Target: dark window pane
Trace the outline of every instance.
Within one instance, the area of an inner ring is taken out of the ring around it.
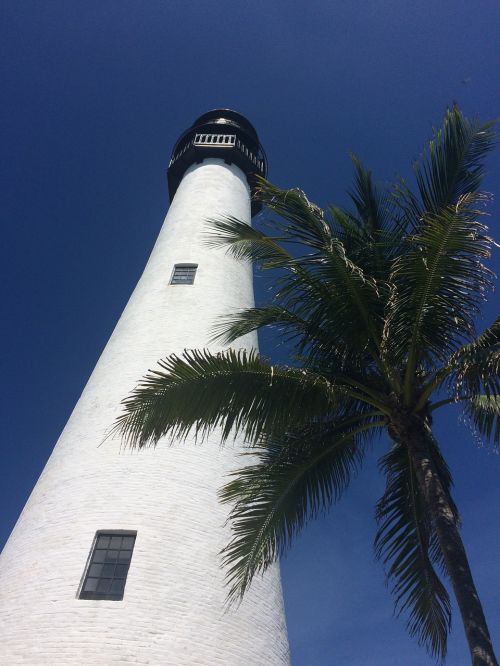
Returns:
[[[110,592],[113,594],[122,594],[124,590],[125,583],[125,579],[120,579],[116,580],[116,579],[112,581]]]
[[[114,576],[118,578],[125,578],[128,570],[128,565],[122,565],[118,564],[115,568]]]
[[[97,592],[103,593],[107,593],[109,591],[111,580],[109,579],[99,579],[97,587]]]
[[[118,559],[118,550],[108,550],[106,556],[106,562],[110,562],[115,561]]]
[[[110,537],[108,536],[99,536],[97,540],[97,547],[100,548],[108,548],[109,544]]]
[[[84,591],[88,592],[92,592],[96,590],[97,588],[98,579],[96,578],[88,578],[85,583],[84,587]]]
[[[123,549],[132,549],[134,545],[135,538],[130,536],[124,536],[123,539],[121,547]]]
[[[115,568],[115,564],[105,564],[102,568],[101,577],[107,578],[108,577],[113,577]]]
[[[106,550],[97,550],[94,552],[93,559],[92,557],[93,562],[104,562],[105,560],[106,554]]]
[[[88,574],[90,576],[99,577],[101,574],[103,564],[91,564]]]
[[[130,550],[121,550],[119,554],[119,561],[122,562],[129,562],[131,559],[132,551]]]
[[[121,547],[122,537],[120,536],[112,536],[110,542],[110,548],[114,548],[118,549]]]

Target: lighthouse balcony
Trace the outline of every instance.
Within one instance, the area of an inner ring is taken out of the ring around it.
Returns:
[[[194,138],[194,145],[197,146],[207,145],[208,144],[223,148],[230,148],[235,146],[236,142],[236,135],[232,134],[196,134]]]
[[[253,195],[256,185],[258,176],[266,178],[267,166],[266,157],[253,126],[240,114],[227,109],[216,109],[198,118],[192,126],[182,134],[173,151],[168,170],[169,193],[172,200],[186,170],[193,164],[199,164],[208,158],[217,158],[222,159],[228,164],[234,164],[244,172]],[[260,203],[254,199],[252,203],[252,214],[256,214],[262,207]]]
[[[262,176],[265,176],[266,166],[264,157],[253,153],[236,135],[218,134],[198,134],[188,139],[175,153],[172,157],[169,164],[169,169],[173,167],[186,156],[186,153],[190,153],[193,148],[196,150],[211,149],[219,149],[236,150],[240,152],[254,167],[253,171],[257,170]],[[200,161],[206,156],[199,152],[198,157],[203,156],[195,161]]]

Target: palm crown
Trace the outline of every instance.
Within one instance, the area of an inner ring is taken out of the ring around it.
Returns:
[[[379,462],[387,480],[384,494],[377,504],[376,554],[385,565],[398,611],[406,613],[408,630],[438,658],[444,658],[451,617],[450,600],[440,575],[449,577],[458,600],[474,664],[496,664],[493,650],[458,530],[459,514],[451,496],[452,479],[432,431],[432,413],[452,402],[460,402],[476,430],[497,445],[500,441],[500,318],[478,337],[473,323],[494,277],[484,263],[493,245],[481,218],[487,196],[480,191],[484,157],[493,144],[493,125],[470,121],[453,107],[415,170],[417,186],[415,193],[402,181],[380,193],[370,175],[354,157],[353,213],[334,206],[325,211],[312,204],[301,190],[283,190],[261,180],[257,196],[277,217],[268,222],[264,232],[231,218],[212,221],[209,242],[276,274],[270,304],[233,313],[230,318],[218,323],[214,335],[229,345],[252,330],[270,325],[289,342],[295,358],[290,366],[276,366],[252,351],[192,351],[160,361],[124,402],[124,411],[114,427],[129,444],[140,446],[156,444],[162,436],[183,437],[194,430],[200,437],[217,428],[223,441],[241,431],[250,446],[251,462],[236,472],[219,495],[230,506],[233,537],[223,552],[232,598],[242,597],[255,574],[264,570],[287,549],[304,523],[337,501],[362,462],[367,445],[387,431],[393,444]]]

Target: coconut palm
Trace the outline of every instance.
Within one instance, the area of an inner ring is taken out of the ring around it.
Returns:
[[[337,502],[361,464],[367,447],[388,433],[390,442],[379,462],[386,479],[386,490],[375,508],[378,525],[374,550],[385,566],[398,613],[406,614],[408,631],[438,659],[444,659],[451,620],[450,598],[442,579],[449,579],[454,592],[475,666],[497,664],[485,619],[459,531],[459,514],[451,495],[452,478],[432,429],[434,412],[458,402],[478,433],[498,446],[500,439],[500,317],[478,337],[473,323],[494,277],[484,263],[493,245],[481,218],[487,197],[480,192],[484,157],[493,145],[493,124],[470,121],[456,108],[449,110],[421,160],[415,165],[416,189],[413,193],[404,181],[379,192],[370,175],[354,157],[355,177],[351,212],[334,206],[325,211],[312,204],[301,190],[282,190],[262,180],[257,196],[277,218],[267,221],[263,232],[232,218],[211,221],[210,243],[274,273],[272,296],[268,305],[239,311],[217,325],[215,336],[229,344],[257,328],[271,327],[287,341],[293,353],[289,366],[275,365],[252,351],[192,351],[160,361],[157,371],[150,371],[127,399],[115,428],[130,446],[154,445],[164,436],[179,440],[194,432],[201,438],[216,429],[223,442],[239,431],[249,444],[250,461],[234,474],[219,495],[229,506],[234,537],[223,551],[231,600],[242,597],[257,572],[262,572],[288,548],[303,524]]]

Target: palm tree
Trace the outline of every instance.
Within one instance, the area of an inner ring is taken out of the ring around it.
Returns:
[[[334,206],[325,211],[312,204],[301,190],[282,190],[262,180],[257,195],[278,218],[268,221],[264,233],[231,218],[211,222],[210,244],[225,247],[235,257],[256,262],[262,269],[276,271],[271,300],[268,305],[239,311],[217,325],[216,336],[227,344],[260,327],[271,327],[287,340],[293,352],[290,366],[274,365],[254,352],[228,350],[220,352],[192,351],[160,361],[158,370],[149,372],[128,398],[114,428],[131,446],[155,445],[161,437],[183,438],[193,431],[201,437],[217,429],[223,442],[237,432],[244,433],[252,460],[235,473],[219,495],[229,506],[234,537],[223,551],[231,599],[241,598],[257,572],[262,572],[288,548],[302,525],[338,500],[363,461],[367,446],[387,432],[392,443],[379,462],[386,479],[386,490],[375,508],[378,525],[374,549],[386,568],[398,613],[406,613],[408,631],[438,659],[445,659],[451,617],[450,599],[442,576],[452,582],[474,665],[497,665],[487,625],[459,531],[459,514],[451,495],[452,477],[431,429],[434,412],[458,402],[478,433],[498,445],[500,441],[500,317],[478,337],[473,323],[494,276],[484,264],[493,244],[481,219],[487,196],[480,192],[484,158],[494,143],[493,123],[470,121],[456,108],[449,110],[421,160],[415,165],[416,193],[403,181],[381,192],[375,186],[370,175],[354,157],[355,185],[350,195],[354,213]]]

